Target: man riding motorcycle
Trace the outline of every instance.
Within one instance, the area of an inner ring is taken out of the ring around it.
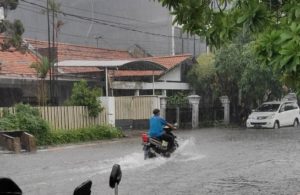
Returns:
[[[158,109],[154,109],[153,111],[153,115],[149,120],[150,126],[149,131],[148,133],[150,137],[155,138],[161,140],[167,141],[168,143],[167,150],[170,151],[174,146],[174,136],[164,131],[164,126],[167,126],[171,128],[171,129],[175,129],[173,125],[169,123],[164,119],[161,117],[160,116],[160,110]]]

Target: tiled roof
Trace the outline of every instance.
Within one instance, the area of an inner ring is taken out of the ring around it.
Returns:
[[[61,67],[59,68],[61,73],[77,74],[80,73],[88,73],[103,72],[103,70],[99,70],[98,68],[92,67]]]
[[[131,55],[126,51],[118,50],[105,49],[101,48],[90,47],[79,45],[70,44],[64,43],[58,43],[57,46],[58,57],[58,61],[69,60],[113,60],[132,59]],[[48,43],[47,41],[43,41],[30,39],[26,39],[26,41],[32,45],[35,48],[43,55],[48,55]],[[97,72],[101,71],[97,68],[93,67],[86,68],[82,67],[68,67],[70,68],[65,68],[64,73],[69,73],[71,74],[78,73]]]
[[[66,60],[116,60],[133,59],[127,51],[113,50],[89,47],[62,43],[58,43],[58,57],[59,61]],[[31,52],[22,53],[13,49],[12,49],[8,51],[0,51],[0,75],[11,75],[21,77],[36,77],[36,71],[32,68],[30,68],[30,65],[39,59]],[[145,60],[154,62],[162,65],[168,69],[172,68],[183,61],[191,57],[191,55],[185,54],[184,55],[168,56],[153,57],[145,58],[140,58],[141,61]],[[99,73],[103,71],[97,68],[93,67],[61,67],[61,73],[73,74],[88,73]],[[138,71],[120,70],[114,72],[114,76],[118,77],[135,76],[149,76],[153,74],[153,71]],[[47,54],[47,47],[48,45],[46,41],[42,41],[27,39],[26,41],[40,52],[38,53]],[[163,72],[159,71],[155,71],[153,75],[159,75]],[[0,41],[3,39],[0,35]]]
[[[191,58],[191,55],[187,54],[182,54],[184,55],[167,56],[155,57],[143,58],[139,60],[143,61],[141,60],[146,60],[154,62],[158,64],[160,64],[167,68],[168,71],[185,60]],[[154,71],[137,71],[121,70],[117,70],[119,71],[115,71],[115,76],[118,77],[138,76],[142,76],[143,75],[148,76],[152,75],[152,72]],[[162,71],[155,71],[155,74],[153,75],[159,75],[163,73]]]
[[[12,48],[7,51],[1,51],[0,49],[0,76],[3,75],[7,76],[20,77],[36,77],[36,71],[32,68],[30,68],[30,67],[32,63],[37,61],[38,59],[36,56],[29,52],[22,52],[18,51],[13,48]],[[4,37],[0,37],[0,42],[2,42]]]
[[[156,57],[144,58],[151,61],[162,65],[168,69],[170,69],[177,65],[178,64],[187,59],[192,57],[192,55],[188,54],[181,54],[183,55],[166,56]]]
[[[58,61],[69,60],[110,60],[133,59],[127,51],[117,50],[104,49],[100,48],[90,47],[80,45],[76,45],[64,43],[59,43],[57,44],[58,50]],[[43,41],[30,39],[26,39],[27,42],[31,44],[34,48],[38,48],[39,52],[44,52],[42,53],[47,54],[48,45],[48,41]]]

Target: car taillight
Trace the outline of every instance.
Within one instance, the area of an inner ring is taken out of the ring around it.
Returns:
[[[149,139],[147,133],[142,133],[142,138],[143,142],[148,142]]]

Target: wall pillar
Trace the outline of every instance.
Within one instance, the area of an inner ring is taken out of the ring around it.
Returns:
[[[135,94],[133,95],[137,96],[140,96],[140,90],[138,88],[136,91],[135,89]]]
[[[225,124],[229,124],[230,120],[230,101],[228,97],[229,96],[222,96],[221,95],[220,100],[224,109],[224,122]]]
[[[113,97],[100,97],[101,102],[103,107],[104,107],[106,111],[106,115],[108,123],[109,124],[113,126],[115,126],[115,98]]]
[[[191,95],[189,96],[188,97],[189,102],[192,106],[192,128],[198,128],[199,124],[199,104],[201,97],[202,96],[195,95]]]
[[[166,118],[166,110],[167,100],[167,96],[160,96],[160,116],[164,118]]]

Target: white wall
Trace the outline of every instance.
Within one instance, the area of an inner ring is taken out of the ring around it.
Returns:
[[[169,71],[158,80],[163,81],[181,81],[181,66],[179,66],[175,67],[174,69],[172,69]]]

